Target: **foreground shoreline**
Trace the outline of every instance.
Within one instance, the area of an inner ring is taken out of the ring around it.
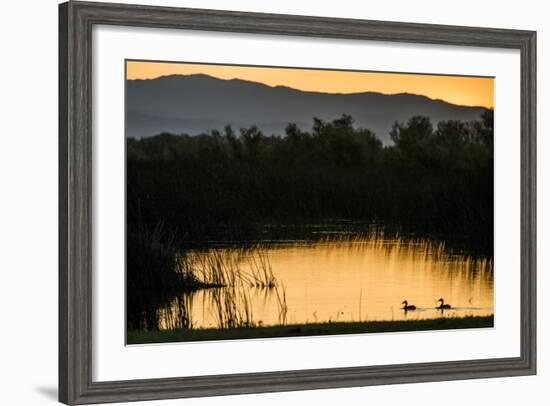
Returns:
[[[128,331],[127,338],[127,344],[145,344],[175,342],[204,341],[235,339],[268,338],[330,335],[345,334],[396,332],[459,329],[482,328],[494,327],[494,315],[489,316],[449,317],[443,318],[420,320],[391,321],[343,322],[300,324],[296,324],[281,326],[255,327],[248,327],[229,329],[178,329],[162,331]]]

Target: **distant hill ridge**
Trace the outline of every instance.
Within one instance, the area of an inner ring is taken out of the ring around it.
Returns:
[[[284,130],[288,123],[294,123],[304,130],[311,129],[314,116],[328,121],[338,118],[344,113],[354,117],[356,126],[371,129],[386,144],[390,142],[389,132],[394,121],[405,122],[414,115],[429,116],[434,125],[443,120],[460,120],[467,121],[478,120],[485,108],[461,106],[415,94],[403,93],[390,95],[373,92],[366,92],[347,94],[304,91],[284,86],[273,87],[260,83],[238,79],[224,80],[203,74],[162,76],[154,79],[127,80],[127,136],[139,138],[153,135],[163,132],[197,134],[216,129],[221,130],[228,124],[236,129],[255,125],[267,135],[276,134],[284,135]]]

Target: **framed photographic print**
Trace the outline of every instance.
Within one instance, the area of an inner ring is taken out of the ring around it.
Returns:
[[[98,3],[70,2],[59,5],[60,43],[60,217],[60,401],[67,404],[111,402],[536,374],[535,184],[536,96],[535,32],[525,31]]]

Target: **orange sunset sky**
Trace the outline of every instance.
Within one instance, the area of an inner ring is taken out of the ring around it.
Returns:
[[[127,79],[152,79],[162,76],[178,74],[183,75],[204,74],[223,79],[240,79],[263,83],[270,86],[286,86],[305,91],[314,91],[330,93],[354,93],[371,91],[385,94],[408,93],[423,95],[433,99],[441,99],[454,104],[472,106],[494,107],[494,78],[416,74],[404,74],[369,72],[325,70],[286,68],[201,64],[155,62],[137,61],[127,61]]]

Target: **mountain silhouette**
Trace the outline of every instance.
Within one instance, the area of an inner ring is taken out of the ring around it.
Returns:
[[[389,132],[394,121],[405,122],[414,115],[423,115],[429,117],[434,125],[440,120],[477,120],[485,108],[454,105],[441,100],[434,100],[424,96],[406,93],[390,95],[372,92],[348,94],[339,94],[304,91],[282,86],[271,87],[263,84],[238,79],[224,80],[201,74],[193,75],[174,75],[144,80],[127,80],[126,136],[138,138],[155,135],[163,132],[197,134],[208,132],[213,129],[222,130],[228,123],[235,129],[255,125],[266,135],[283,134],[288,123],[294,123],[303,130],[311,129],[314,116],[328,121],[338,118],[344,113],[354,117],[356,126],[370,129],[386,144],[390,143]]]

